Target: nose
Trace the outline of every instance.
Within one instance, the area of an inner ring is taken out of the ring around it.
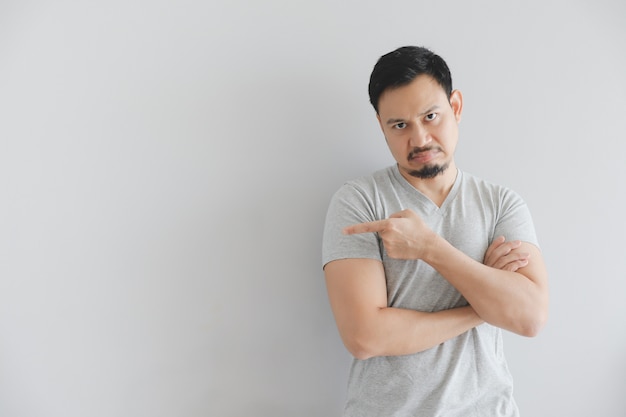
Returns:
[[[429,144],[432,140],[430,133],[424,127],[419,124],[414,124],[409,140],[412,147],[423,147]]]

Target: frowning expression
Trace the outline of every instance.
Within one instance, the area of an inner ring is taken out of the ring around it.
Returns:
[[[449,168],[454,167],[454,153],[458,140],[458,124],[461,118],[462,104],[462,94],[457,90],[453,91],[449,100],[443,88],[429,75],[420,75],[407,85],[387,90],[381,95],[378,106],[379,111],[377,116],[391,152],[403,175],[423,179],[430,179],[446,172]]]

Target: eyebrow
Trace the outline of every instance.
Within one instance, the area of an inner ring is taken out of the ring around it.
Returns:
[[[429,108],[423,112],[418,115],[419,117],[424,116],[433,112],[434,111],[439,109],[441,107],[438,105],[434,105]],[[388,125],[392,125],[398,123],[405,122],[406,120],[405,119],[395,118],[391,118],[386,121],[387,126]]]

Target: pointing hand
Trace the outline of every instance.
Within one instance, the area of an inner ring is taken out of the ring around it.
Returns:
[[[411,210],[403,210],[403,211],[393,214],[387,219],[357,224],[346,227],[343,232],[348,235],[364,233],[377,233],[383,242],[386,251],[389,257],[397,259],[423,259],[437,235],[432,231],[416,213]]]

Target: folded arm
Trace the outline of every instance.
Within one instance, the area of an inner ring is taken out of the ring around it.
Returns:
[[[424,259],[461,292],[480,317],[489,323],[521,335],[532,337],[538,333],[547,319],[548,301],[547,274],[541,253],[537,247],[527,242],[521,242],[518,250],[529,253],[528,264],[515,272],[493,268],[476,261],[455,248],[443,238],[437,236],[430,250]]]
[[[527,242],[520,242],[511,253],[528,255],[523,266],[516,270],[498,269],[489,265],[499,263],[492,260],[485,265],[469,257],[427,227],[421,218],[408,209],[393,215],[388,219],[351,226],[345,229],[346,234],[377,232],[382,240],[388,255],[393,258],[402,259],[421,259],[432,266],[464,296],[478,315],[486,322],[524,336],[535,336],[543,326],[547,318],[548,306],[548,294],[547,273],[541,253],[537,247]],[[497,258],[498,249],[493,250],[489,249],[487,258]]]
[[[398,308],[387,307],[387,294],[385,276],[381,261],[370,259],[343,259],[330,262],[324,268],[329,299],[342,340],[352,355],[359,359],[365,359],[376,356],[402,355],[416,353],[435,346],[461,334],[484,322],[470,306],[430,313]]]

